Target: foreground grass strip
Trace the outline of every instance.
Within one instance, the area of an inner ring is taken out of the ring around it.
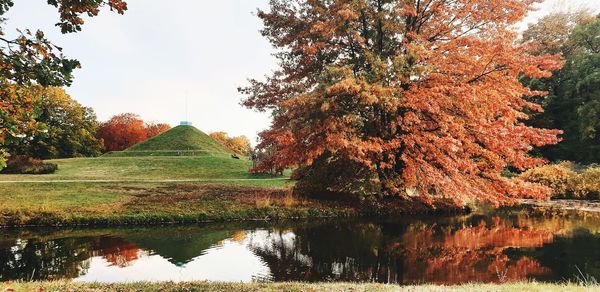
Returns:
[[[54,282],[36,282],[6,283],[0,284],[0,290],[5,291],[600,291],[600,286],[594,285],[585,286],[567,283],[563,284],[523,283],[495,284],[468,284],[456,286],[423,285],[415,286],[406,286],[375,284],[337,283],[254,283],[247,284],[241,283],[221,283],[199,282],[173,283],[169,282],[163,283],[138,283],[116,284],[84,283],[75,283],[67,281],[58,281]]]

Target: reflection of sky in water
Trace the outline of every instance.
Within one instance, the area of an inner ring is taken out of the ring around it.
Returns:
[[[91,258],[88,269],[84,272],[85,274],[75,279],[76,282],[126,282],[149,281],[192,281],[201,280],[235,282],[251,282],[257,280],[268,280],[270,276],[270,271],[267,265],[248,248],[250,241],[264,241],[267,232],[258,231],[251,234],[241,241],[236,241],[228,239],[204,251],[202,255],[181,266],[177,266],[161,256],[145,252],[139,252],[139,258],[133,261],[124,267],[119,267],[109,262],[104,257],[95,257]]]

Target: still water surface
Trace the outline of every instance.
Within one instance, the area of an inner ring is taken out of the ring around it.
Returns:
[[[570,219],[554,217],[534,218],[521,215],[470,215],[446,218],[357,221],[328,221],[285,223],[216,224],[188,227],[137,228],[1,231],[0,246],[0,281],[68,279],[105,282],[210,280],[215,281],[351,281],[411,284],[420,283],[454,284],[468,282],[497,282],[534,279],[541,281],[559,281],[575,278],[581,272],[600,280],[600,219]]]

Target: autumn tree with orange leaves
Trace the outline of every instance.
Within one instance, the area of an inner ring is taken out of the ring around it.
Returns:
[[[138,143],[167,131],[171,128],[169,125],[165,124],[144,123],[140,116],[132,113],[126,113],[122,114],[116,115],[109,120],[101,124],[96,135],[99,139],[103,140],[105,151],[122,151]]]
[[[163,123],[157,123],[151,122],[145,124],[145,129],[147,138],[150,138],[158,135],[171,129],[171,125]]]
[[[252,150],[251,144],[249,140],[246,136],[239,136],[231,137],[225,132],[214,132],[210,134],[210,137],[237,154],[248,156]]]
[[[532,147],[558,143],[560,131],[529,127],[522,122],[528,118],[527,112],[543,110],[527,98],[546,94],[523,87],[518,77],[548,77],[563,64],[558,56],[547,55],[537,56],[530,53],[533,43],[516,43],[517,33],[511,28],[526,15],[536,0],[328,0],[271,0],[269,11],[258,10],[258,15],[264,23],[263,35],[278,49],[279,69],[262,81],[252,79],[249,86],[239,90],[248,96],[244,101],[245,106],[261,111],[272,111],[274,120],[271,128],[261,133],[259,147],[277,150],[263,165],[280,169],[298,166],[305,170],[302,181],[317,181],[321,190],[367,195],[413,197],[429,200],[441,196],[450,197],[461,203],[472,199],[489,201],[495,204],[511,203],[524,196],[544,198],[549,191],[542,187],[503,177],[500,173],[508,167],[522,170],[545,163],[529,154]]]

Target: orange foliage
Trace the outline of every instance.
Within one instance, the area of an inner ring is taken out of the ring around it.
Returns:
[[[160,124],[152,123],[147,123],[146,125],[146,129],[147,137],[150,138],[158,135],[171,129],[171,126],[168,124],[164,124],[158,123]]]
[[[570,197],[577,198],[600,199],[600,168],[593,166],[588,167],[584,170],[578,172],[574,170],[574,164],[567,162],[561,163],[543,166],[531,169],[519,175],[520,179],[529,182],[542,184],[552,189],[553,197]]]
[[[159,134],[169,129],[171,126],[164,124],[150,124],[146,125],[142,119],[138,115],[131,113],[127,113],[114,116],[108,121],[101,124],[98,130],[97,135],[98,138],[103,140],[104,142],[105,151],[121,151],[147,139]]]
[[[135,244],[116,238],[108,238],[101,238],[97,244],[98,246],[98,251],[94,252],[94,256],[101,256],[107,260],[110,264],[120,267],[126,267],[130,265],[134,261],[138,259],[141,251]]]
[[[434,232],[430,227],[412,232],[407,232],[401,241],[388,247],[392,251],[399,248],[404,250],[405,271],[401,280],[405,283],[425,282],[430,283],[459,284],[469,282],[507,282],[522,281],[534,276],[542,276],[552,273],[550,269],[542,266],[534,259],[524,257],[511,261],[504,251],[509,248],[539,247],[554,240],[553,230],[516,228],[510,225],[510,222],[503,222],[496,217],[490,227],[483,222],[479,226],[470,227],[466,226],[457,230],[443,230],[443,237],[434,237]],[[436,254],[432,255],[433,250]]]
[[[280,69],[264,81],[251,80],[251,86],[239,90],[249,96],[244,102],[246,106],[260,110],[274,110],[272,128],[262,133],[259,149],[275,149],[276,153],[258,167],[275,167],[281,170],[298,165],[311,166],[314,161],[325,156],[329,161],[347,160],[359,163],[369,169],[380,186],[382,195],[408,195],[406,191],[423,196],[436,195],[450,196],[464,202],[473,199],[485,200],[497,204],[516,202],[519,197],[545,198],[549,192],[548,188],[502,177],[500,172],[507,167],[526,169],[543,164],[544,160],[528,155],[532,147],[557,143],[560,131],[540,129],[527,126],[522,122],[530,111],[541,111],[541,107],[524,98],[546,94],[525,88],[519,81],[519,76],[548,77],[563,64],[558,56],[535,56],[529,53],[532,47],[531,43],[519,44],[515,41],[518,34],[510,28],[523,18],[537,0],[480,1],[462,0],[453,1],[431,0],[407,1],[317,1],[273,0],[269,11],[260,11],[258,15],[265,22],[263,33],[279,51]]]
[[[210,137],[217,141],[221,144],[229,149],[234,152],[241,155],[249,155],[251,151],[251,146],[250,142],[248,138],[244,136],[230,137],[227,133],[223,132],[214,132],[210,134]]]
[[[578,174],[572,170],[573,164],[571,163],[565,162],[557,164],[543,166],[531,169],[519,175],[519,177],[525,181],[542,184],[552,189],[554,195],[565,195],[569,190],[569,185],[576,175]]]
[[[104,140],[105,151],[120,151],[132,146],[146,139],[147,136],[144,123],[139,116],[131,113],[127,113],[114,116],[109,121],[102,123],[98,131],[97,136],[98,138]]]

